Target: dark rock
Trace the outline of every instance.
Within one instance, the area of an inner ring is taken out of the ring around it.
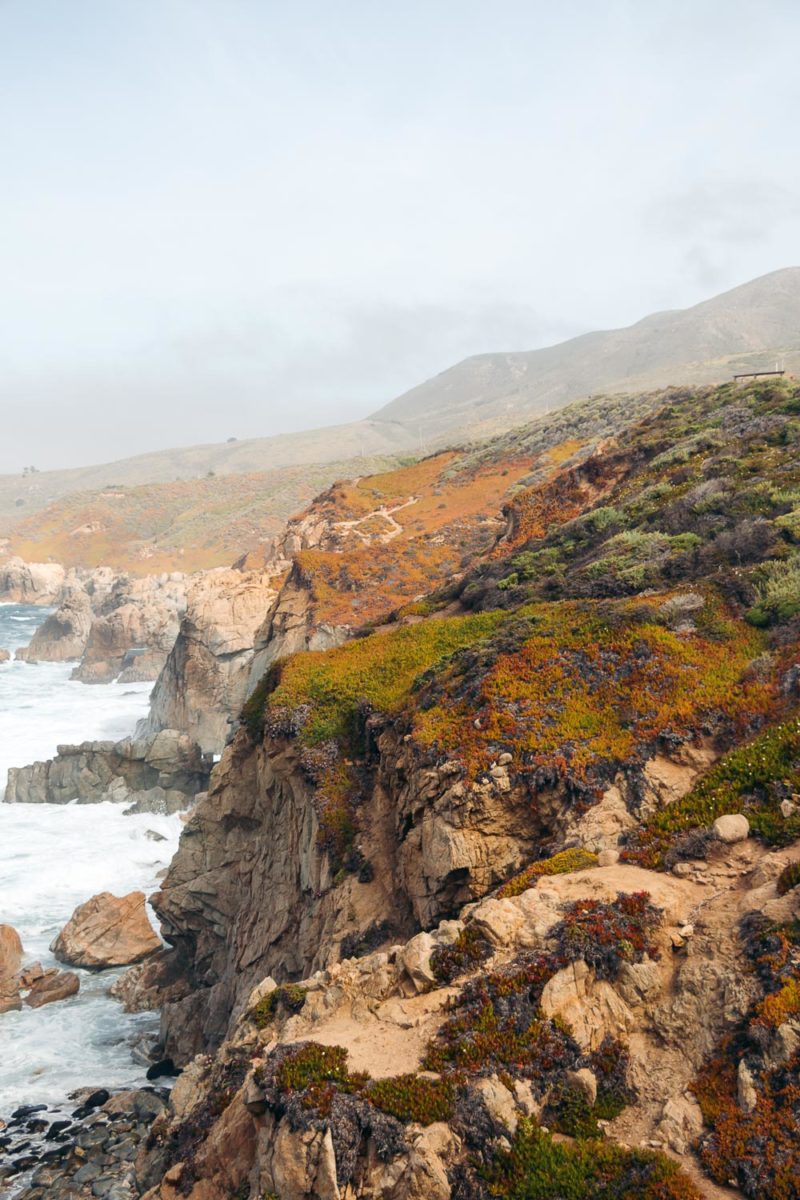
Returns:
[[[60,1134],[71,1127],[74,1122],[65,1119],[65,1120],[56,1121],[52,1123],[46,1136],[48,1140],[54,1139]]]
[[[153,1080],[163,1077],[174,1077],[179,1075],[181,1071],[175,1064],[171,1057],[167,1057],[152,1065],[146,1072],[146,1079]]]
[[[37,1105],[23,1105],[14,1110],[11,1115],[12,1120],[18,1120],[32,1115],[36,1113],[46,1111],[48,1106],[45,1104],[39,1104]]]

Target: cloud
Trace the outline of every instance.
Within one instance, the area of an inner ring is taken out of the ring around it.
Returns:
[[[272,434],[357,419],[469,354],[483,351],[530,349],[579,332],[573,324],[544,317],[527,305],[473,300],[461,305],[344,302],[311,286],[281,293],[263,319],[220,322],[141,347],[120,373],[109,364],[66,372],[7,376],[0,398],[6,418],[5,436],[0,451],[0,471],[17,472],[20,463],[34,462],[40,469],[102,461],[159,448]],[[80,414],[75,420],[65,421],[66,413]]]

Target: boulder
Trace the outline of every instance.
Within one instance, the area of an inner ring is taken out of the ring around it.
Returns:
[[[431,955],[435,947],[435,943],[431,934],[427,932],[421,932],[410,940],[403,949],[402,958],[404,968],[418,991],[423,991],[435,985],[436,979],[431,967]]]
[[[64,999],[76,994],[79,990],[79,978],[74,972],[62,971],[52,967],[34,981],[25,999],[25,1004],[33,1008],[38,1008],[50,1003]]]
[[[10,977],[16,975],[21,965],[23,950],[21,940],[18,933],[10,924],[0,924],[0,978]]]
[[[141,961],[161,948],[161,943],[147,917],[144,892],[136,891],[119,898],[108,892],[100,893],[78,907],[51,946],[51,950],[59,961],[75,966],[94,969],[128,965]]]
[[[660,1122],[656,1130],[658,1137],[666,1143],[675,1153],[683,1155],[689,1152],[703,1128],[703,1116],[698,1104],[690,1092],[669,1098],[665,1103]]]
[[[743,814],[730,814],[721,816],[714,821],[713,826],[714,833],[719,840],[727,844],[731,844],[746,840],[749,836],[750,829],[749,822]]]
[[[741,1059],[738,1066],[737,1075],[737,1101],[740,1109],[745,1113],[751,1113],[755,1108],[758,1101],[758,1094],[755,1084],[754,1077],[745,1060]]]
[[[586,1067],[575,1070],[565,1072],[565,1081],[568,1087],[583,1094],[590,1106],[594,1105],[597,1099],[598,1086],[597,1079],[593,1071]]]
[[[0,648],[0,663],[8,662],[11,658],[10,651],[4,648]]]
[[[605,1037],[624,1038],[636,1024],[633,1014],[624,1001],[608,982],[596,979],[594,973],[582,959],[559,971],[550,979],[543,990],[540,1005],[543,1014],[548,1017],[559,1016],[571,1026],[573,1036],[584,1051],[596,1050],[602,1043]]]
[[[86,646],[93,617],[90,597],[82,588],[69,593],[58,610],[50,615],[36,631],[28,647],[19,649],[16,653],[16,658],[28,661],[66,661],[80,658]]]
[[[0,926],[0,1013],[19,1009],[21,1005],[18,974],[22,957],[22,944],[18,934],[12,926],[4,924]]]
[[[46,605],[58,602],[66,573],[64,567],[54,563],[26,563],[21,558],[14,556],[5,561],[0,567],[0,599],[7,602]]]

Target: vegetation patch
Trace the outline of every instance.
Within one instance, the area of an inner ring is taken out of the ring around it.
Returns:
[[[371,1104],[405,1124],[412,1122],[426,1125],[439,1121],[447,1121],[452,1115],[457,1093],[459,1080],[453,1078],[437,1079],[422,1077],[416,1074],[406,1074],[386,1079],[376,1080],[370,1083],[364,1094]]]
[[[784,895],[800,885],[800,860],[786,866],[780,874],[776,884],[778,895]]]
[[[286,984],[276,987],[259,1000],[251,1011],[251,1017],[258,1028],[264,1028],[271,1022],[278,1013],[295,1014],[301,1011],[309,990],[297,984]]]
[[[478,775],[504,751],[514,755],[514,769],[534,774],[542,768],[573,779],[599,783],[622,762],[641,755],[662,737],[683,737],[703,722],[738,721],[745,724],[770,708],[773,693],[765,682],[744,679],[745,668],[762,649],[761,637],[709,595],[704,629],[683,634],[667,627],[668,617],[659,612],[668,596],[610,603],[567,602],[522,607],[483,642],[461,650],[421,680],[412,725],[416,742],[444,756],[461,758],[469,775]]]
[[[800,1016],[800,922],[778,927],[759,914],[753,912],[744,919],[742,929],[746,953],[766,993],[734,1033],[726,1037],[692,1086],[711,1132],[700,1138],[699,1156],[710,1177],[721,1184],[733,1180],[749,1200],[796,1200],[800,1169],[800,1053],[779,1054],[777,1062],[770,1051],[777,1029]],[[738,1071],[740,1062],[745,1061],[755,1090],[755,1105],[747,1112],[739,1102]]]
[[[648,892],[621,894],[611,903],[591,899],[580,900],[570,905],[563,920],[552,932],[561,954],[570,961],[583,960],[603,979],[615,979],[624,963],[640,962],[646,955],[652,959],[659,958],[659,951],[652,941],[653,935],[661,922],[662,912],[650,903]]]
[[[587,869],[597,865],[597,854],[581,848],[572,848],[560,852],[548,858],[537,860],[511,879],[498,890],[499,898],[515,897],[534,886],[539,878]]]
[[[781,804],[800,791],[800,717],[794,712],[791,717],[768,728],[748,743],[729,752],[705,775],[685,797],[656,813],[645,829],[631,834],[622,853],[623,860],[654,869],[666,866],[680,836],[689,831],[708,828],[720,815],[740,813],[747,815],[752,834],[769,846],[785,846],[800,838],[800,809],[787,816],[782,815]]]
[[[628,1149],[606,1142],[580,1140],[572,1144],[559,1144],[530,1121],[522,1120],[509,1150],[489,1151],[482,1161],[476,1156],[471,1173],[457,1181],[453,1200],[476,1200],[483,1197],[501,1197],[505,1200],[700,1200],[700,1195],[675,1163],[665,1155],[649,1151]]]
[[[440,983],[449,984],[455,979],[475,969],[491,955],[492,951],[491,945],[482,933],[475,927],[468,925],[459,934],[455,942],[436,947],[431,956],[430,964],[433,975]]]

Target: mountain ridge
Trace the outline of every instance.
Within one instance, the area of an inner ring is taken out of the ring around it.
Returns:
[[[717,383],[740,371],[771,368],[777,355],[789,371],[800,371],[800,267],[787,267],[747,282],[686,309],[665,310],[644,317],[627,327],[589,332],[560,343],[531,351],[492,353],[471,356],[400,395],[363,420],[288,434],[160,450],[109,463],[17,476],[0,476],[0,533],[7,534],[25,518],[74,493],[145,484],[165,484],[217,475],[228,476],[357,460],[360,456],[426,454],[454,443],[495,435],[580,399],[597,394],[648,391],[672,385]]]

